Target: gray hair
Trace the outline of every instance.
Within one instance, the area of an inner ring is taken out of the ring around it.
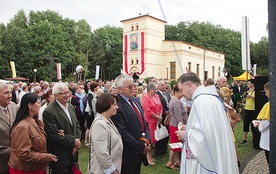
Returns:
[[[121,75],[117,76],[115,80],[115,84],[117,89],[120,87],[124,86],[125,81],[133,81],[133,80],[130,76],[126,75]]]
[[[12,89],[10,84],[0,83],[0,91],[4,89],[8,88]]]
[[[218,77],[216,82],[219,82],[223,80],[227,80],[228,79],[224,76],[219,76],[221,77]]]
[[[45,85],[49,86],[49,82],[45,81],[43,83],[43,87]]]
[[[103,93],[104,93],[103,89],[99,88],[96,93],[97,95],[97,97],[100,92]]]
[[[61,83],[59,82],[55,84],[52,89],[52,95],[58,94],[60,91],[60,89],[64,88],[68,88],[68,87],[65,83]]]
[[[157,89],[157,85],[153,82],[150,82],[147,86],[147,91],[149,91],[153,89]]]
[[[157,82],[157,87],[162,86],[160,85],[166,84],[163,80],[161,80]]]

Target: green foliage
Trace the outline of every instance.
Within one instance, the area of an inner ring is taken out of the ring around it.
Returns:
[[[17,14],[13,17],[7,25],[0,24],[0,62],[1,60],[0,70],[1,78],[11,77],[10,61],[15,61],[17,76],[22,76],[31,79],[33,78],[33,69],[37,68],[37,80],[49,78],[51,74],[54,81],[56,80],[56,63],[61,62],[62,75],[63,79],[70,78],[70,74],[74,72],[77,65],[83,65],[85,72],[84,79],[94,77],[95,73],[95,66],[100,65],[100,79],[113,79],[121,73],[122,65],[123,29],[119,27],[115,27],[107,25],[91,32],[91,26],[84,20],[75,21],[68,18],[64,18],[58,13],[50,10],[44,11],[31,11],[27,16],[23,10],[19,10]],[[176,25],[167,25],[165,28],[165,36],[166,40],[175,40],[189,42],[205,48],[225,53],[225,66],[231,76],[236,76],[242,74],[241,65],[241,34],[235,31],[223,28],[219,25],[214,25],[208,22],[194,22],[188,21],[186,22],[180,22]],[[257,43],[250,43],[251,47],[251,62],[258,65],[257,74],[268,74],[268,39],[264,37]],[[51,50],[54,58],[52,64],[49,59]]]
[[[172,89],[173,89],[175,84],[176,84],[177,81],[176,80],[172,80],[170,83],[171,90]]]
[[[147,77],[143,80],[146,81],[144,82],[148,84],[149,82],[149,78],[151,77]]]
[[[50,78],[51,73],[54,81],[56,80],[56,63],[61,62],[62,74],[63,79],[68,78],[75,71],[75,67],[79,65],[83,66],[85,71],[84,80],[86,79],[87,75],[94,76],[95,72],[95,65],[100,65],[101,69],[100,78],[104,79],[106,78],[113,79],[119,74],[122,67],[122,56],[121,52],[122,48],[122,28],[109,26],[103,27],[92,32],[91,27],[84,19],[76,22],[67,18],[63,19],[61,15],[56,12],[48,10],[35,12],[31,10],[27,17],[24,11],[20,10],[6,26],[2,24],[0,30],[0,58],[1,62],[0,69],[1,78],[11,77],[11,72],[9,64],[10,61],[15,61],[17,76],[22,76],[32,79],[33,73],[33,69],[37,68],[37,80],[41,79]],[[50,62],[50,52],[52,52],[53,60]]]

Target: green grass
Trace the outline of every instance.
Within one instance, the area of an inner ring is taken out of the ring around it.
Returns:
[[[174,170],[166,168],[166,165],[168,161],[169,155],[169,151],[167,155],[161,158],[159,157],[155,158],[157,159],[156,165],[152,166],[148,166],[146,167],[143,165],[142,164],[141,174],[157,174],[164,173],[175,174],[179,174],[179,170]],[[240,161],[242,161],[246,155],[250,153],[253,148],[252,145],[253,144],[248,142],[253,138],[251,133],[248,134],[247,140],[250,140],[246,143],[244,144],[240,144],[240,143],[242,139],[243,131],[243,123],[241,118],[241,121],[237,124],[236,131],[235,133],[238,147],[238,154],[239,152]],[[88,163],[88,156],[89,152],[88,147],[87,147],[83,145],[82,146],[79,152],[79,162],[81,170],[84,174],[85,174],[87,169]]]

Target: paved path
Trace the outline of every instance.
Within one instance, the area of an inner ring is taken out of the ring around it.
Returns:
[[[260,151],[248,162],[243,171],[242,174],[269,174],[269,170],[268,165],[266,160],[264,151],[262,151],[264,150]]]

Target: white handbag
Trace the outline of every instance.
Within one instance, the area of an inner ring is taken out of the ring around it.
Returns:
[[[155,139],[157,141],[159,141],[169,136],[169,134],[167,128],[161,124],[159,125],[161,126],[160,129],[157,123],[156,129],[154,133]]]

